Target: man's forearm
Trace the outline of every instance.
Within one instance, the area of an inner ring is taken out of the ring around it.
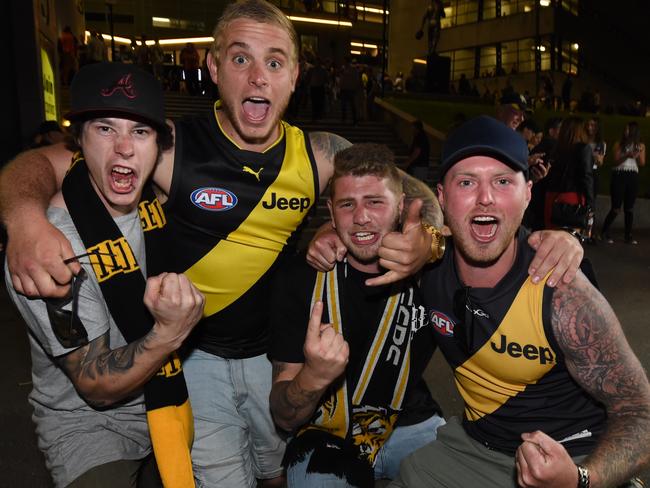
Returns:
[[[647,403],[642,404],[641,398],[637,405],[629,405],[626,410],[614,415],[608,415],[608,427],[602,438],[595,449],[583,464],[590,470],[592,480],[591,487],[597,488],[622,485],[650,462],[650,407]]]
[[[279,427],[289,432],[306,423],[313,414],[319,402],[324,390],[316,390],[304,389],[300,384],[298,377],[291,381],[282,381],[274,384],[271,392],[270,401],[270,407],[275,421]]]
[[[122,347],[111,350],[109,346],[109,332],[91,342],[87,345],[60,359],[59,364],[64,368],[83,397],[88,403],[96,407],[105,407],[135,395],[143,386],[160,368],[174,349],[164,346],[157,338],[154,328],[149,333],[140,339]]]
[[[31,210],[44,214],[51,198],[57,191],[57,181],[55,172],[47,157],[35,150],[22,153],[14,160],[5,166],[0,174],[0,217],[5,224],[9,228],[14,224],[20,225],[25,222],[26,213]]]

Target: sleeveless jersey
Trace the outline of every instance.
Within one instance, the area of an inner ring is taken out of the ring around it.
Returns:
[[[515,265],[494,288],[464,288],[456,271],[452,242],[441,262],[424,274],[421,288],[438,345],[454,372],[456,385],[465,403],[463,425],[469,435],[489,448],[513,455],[521,442],[521,433],[541,430],[563,444],[572,456],[587,454],[592,450],[605,427],[606,410],[573,381],[566,367],[563,355],[554,337],[550,320],[553,289],[541,284],[533,285],[526,271],[535,253],[528,245],[524,233],[520,231]]]
[[[204,317],[193,334],[192,340],[199,349],[227,358],[252,357],[266,352],[268,336],[268,317],[271,276],[281,254],[287,245],[293,243],[300,226],[319,194],[317,169],[309,141],[302,131],[282,121],[280,138],[263,153],[242,150],[224,134],[216,117],[217,101],[213,115],[207,118],[189,118],[176,123],[174,172],[168,200],[164,206],[168,221],[170,271],[185,273],[206,297]]]

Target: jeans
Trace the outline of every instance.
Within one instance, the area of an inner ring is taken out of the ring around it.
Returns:
[[[268,404],[272,378],[270,361],[264,355],[243,359],[225,359],[200,350],[194,350],[184,362],[183,367],[193,411],[195,436],[192,451],[192,458],[197,487],[255,487],[257,478],[262,479],[274,478],[282,474],[281,462],[286,445],[275,430]]]

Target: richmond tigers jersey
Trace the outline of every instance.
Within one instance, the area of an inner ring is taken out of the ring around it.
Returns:
[[[268,332],[268,317],[271,275],[281,253],[295,238],[296,233],[319,193],[316,166],[308,138],[298,129],[282,122],[280,139],[262,154],[240,149],[222,131],[216,118],[217,102],[214,114],[208,118],[191,118],[176,123],[175,155],[174,171],[169,198],[164,207],[168,220],[169,255],[172,271],[185,273],[206,297],[204,318],[193,336],[199,348],[220,356],[234,358],[251,357],[266,352]]]
[[[606,410],[576,384],[567,370],[562,353],[554,337],[550,321],[550,310],[553,288],[531,284],[527,271],[534,252],[528,245],[524,233],[520,231],[515,265],[494,288],[464,288],[458,277],[453,256],[453,243],[448,247],[442,262],[425,273],[421,288],[438,345],[454,371],[456,385],[465,403],[463,426],[469,435],[490,448],[512,455],[521,443],[521,433],[539,430],[562,442],[572,456],[590,453],[605,427]]]

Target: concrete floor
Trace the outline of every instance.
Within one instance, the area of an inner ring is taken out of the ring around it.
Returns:
[[[30,388],[30,368],[28,344],[23,324],[8,300],[4,286],[0,286],[0,321],[3,339],[0,343],[0,390],[4,399],[0,405],[0,488],[33,487],[38,488],[51,486],[42,457],[36,446],[33,426],[30,419],[31,409],[26,401]],[[650,369],[650,317],[648,305],[650,292],[650,202],[645,200],[637,208],[639,229],[634,236],[641,242],[639,246],[630,246],[620,242],[610,245],[587,246],[586,254],[594,263],[602,290],[612,305],[622,324],[630,343],[646,369]],[[442,405],[447,416],[461,414],[462,406],[454,387],[448,367],[437,353],[425,374],[435,396]],[[614,237],[621,238],[619,221],[614,230]],[[643,473],[643,480],[650,483],[650,469]],[[603,216],[607,201],[602,199],[603,210],[599,215]]]

